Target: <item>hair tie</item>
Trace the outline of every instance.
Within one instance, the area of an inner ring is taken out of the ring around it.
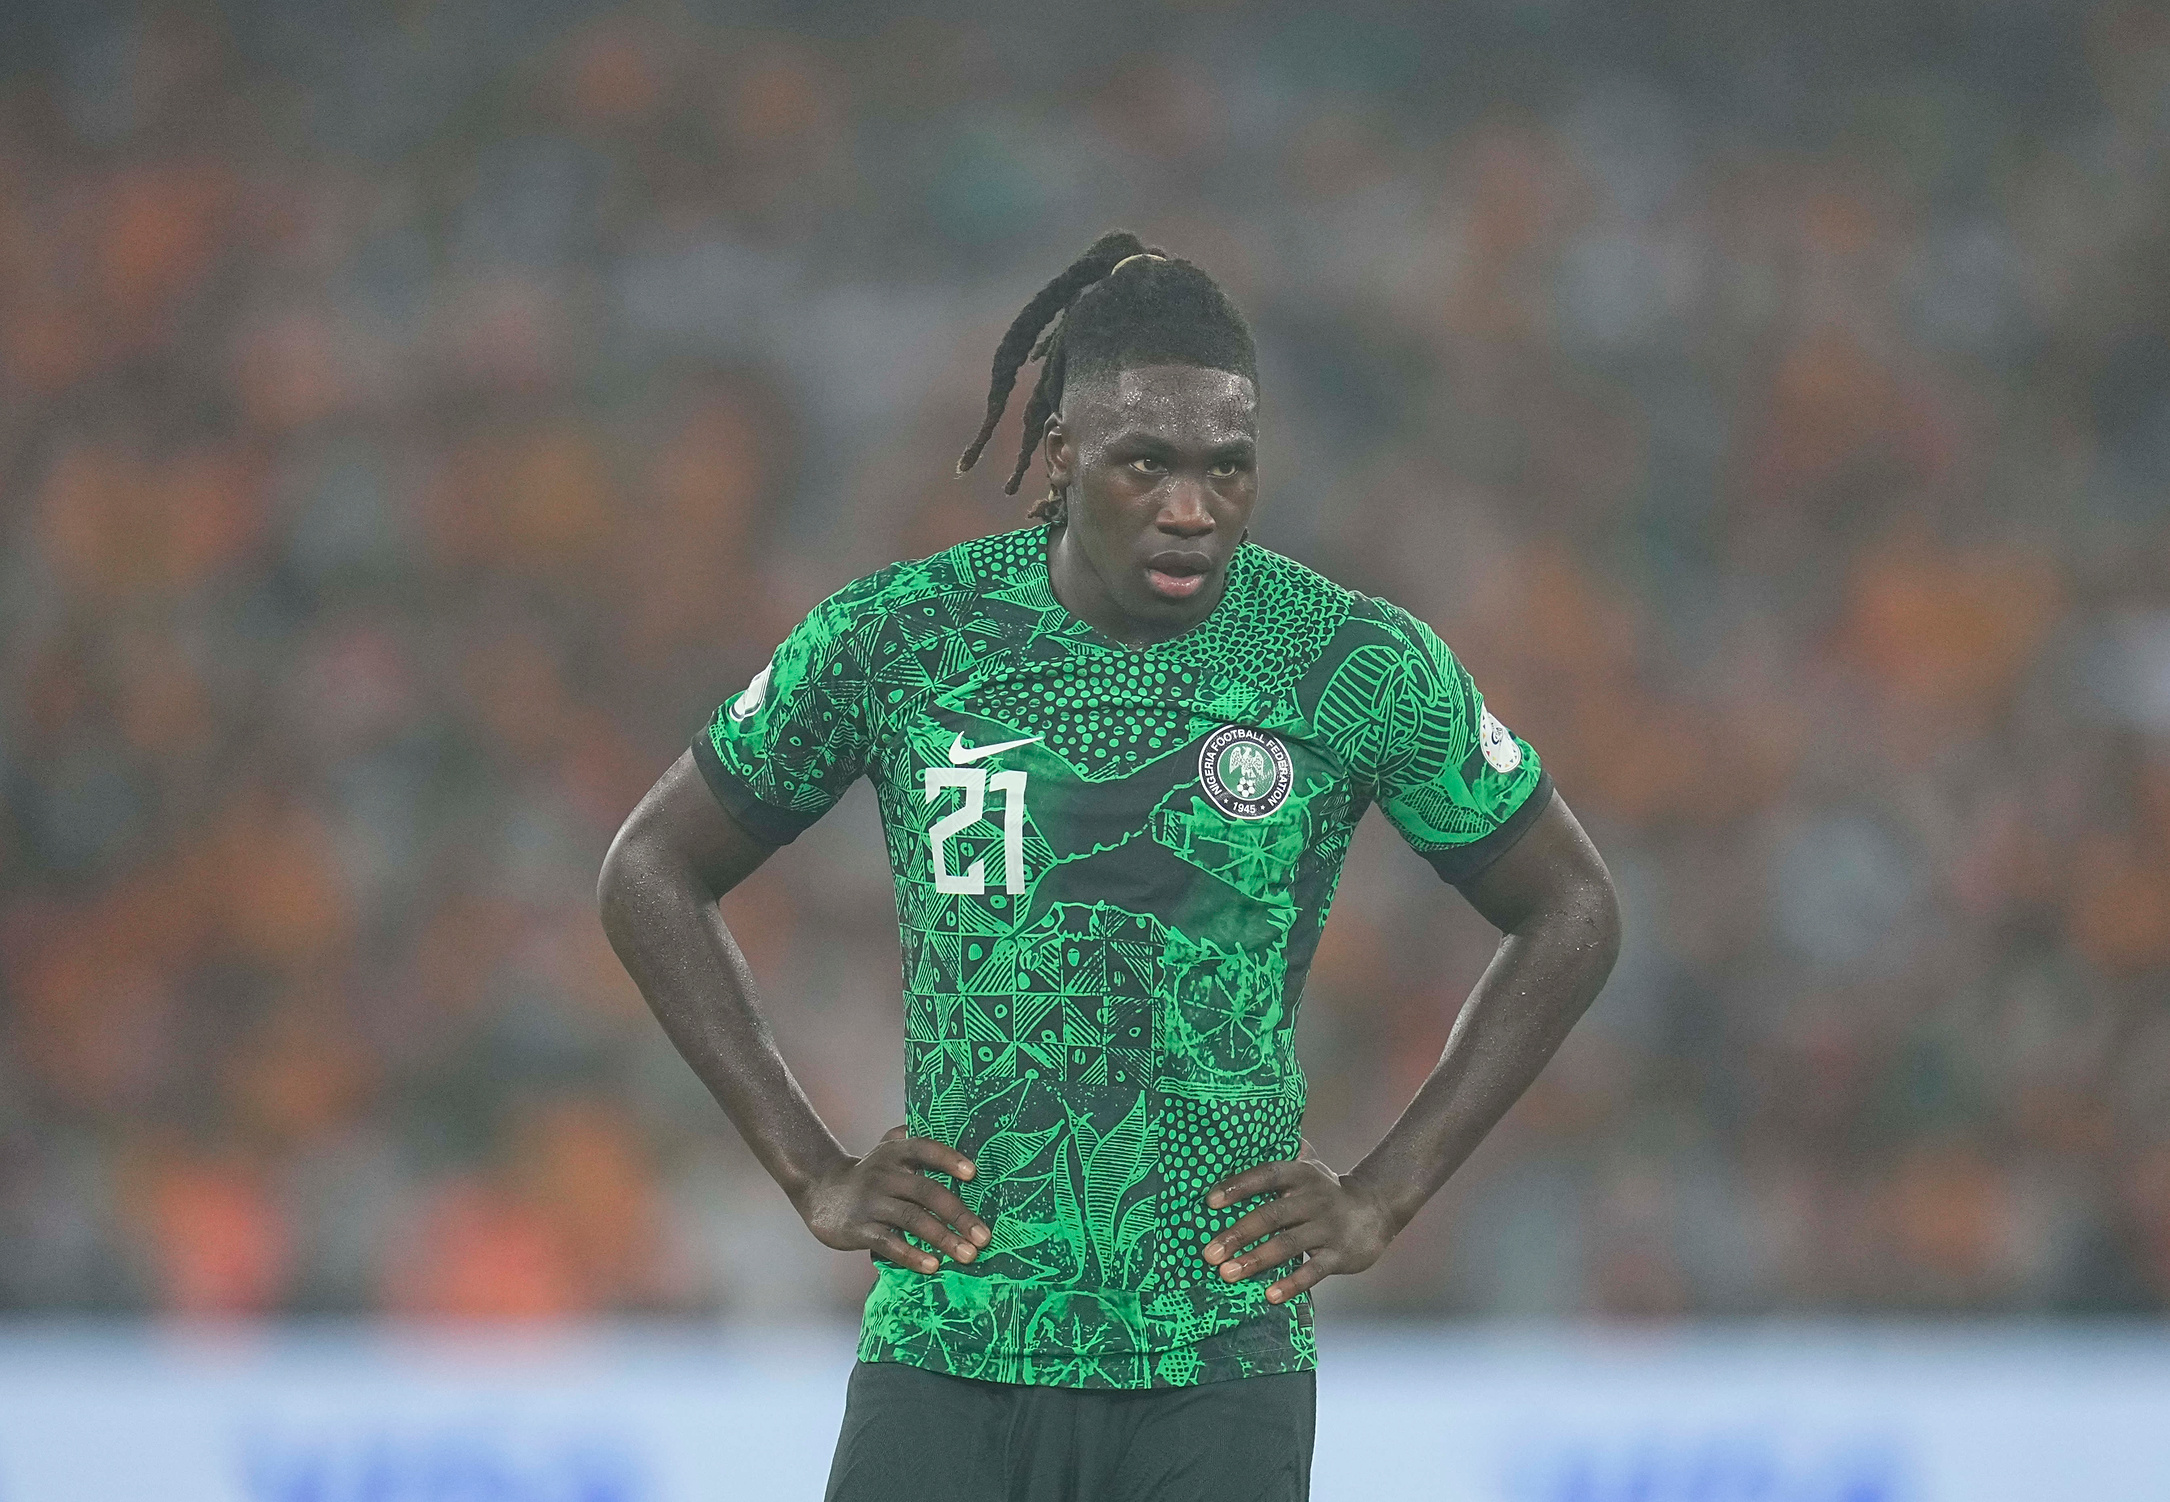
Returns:
[[[1143,259],[1166,260],[1166,256],[1152,252],[1140,252],[1126,257],[1118,262],[1109,270],[1107,275],[1111,277],[1132,262]]]

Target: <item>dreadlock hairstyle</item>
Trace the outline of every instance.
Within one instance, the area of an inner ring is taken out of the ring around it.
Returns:
[[[1015,495],[1064,392],[1065,378],[1148,364],[1186,364],[1238,373],[1256,382],[1255,349],[1247,323],[1212,278],[1199,267],[1144,244],[1130,231],[1113,231],[1103,235],[1029,301],[1009,327],[995,353],[984,422],[956,465],[959,475],[973,468],[992,437],[1026,360],[1040,360],[1041,371],[1024,409],[1022,444],[1004,492]],[[1064,498],[1051,487],[1048,497],[1030,510],[1033,519],[1053,521],[1063,516]]]

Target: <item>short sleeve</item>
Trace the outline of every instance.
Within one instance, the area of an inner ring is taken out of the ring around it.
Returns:
[[[1384,715],[1373,794],[1388,822],[1450,882],[1469,881],[1512,847],[1549,803],[1553,787],[1533,748],[1491,714],[1463,665],[1428,625],[1397,609],[1408,643],[1381,709]]]
[[[743,691],[724,702],[691,744],[693,758],[714,795],[756,837],[774,846],[788,843],[827,812],[866,768],[869,743],[866,675],[860,651],[850,588],[820,604],[784,640]]]

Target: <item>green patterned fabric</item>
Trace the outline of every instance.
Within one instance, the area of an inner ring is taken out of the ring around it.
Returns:
[[[1371,802],[1450,880],[1470,876],[1516,839],[1550,795],[1535,754],[1487,713],[1466,672],[1432,630],[1399,608],[1348,590],[1254,543],[1236,550],[1223,599],[1202,624],[1141,651],[1122,646],[1067,612],[1050,589],[1047,526],[1032,526],[884,569],[844,588],[815,609],[693,743],[696,762],[722,802],[759,838],[782,844],[820,817],[861,774],[874,781],[894,871],[903,960],[908,1128],[970,1154],[978,1176],[950,1184],[994,1233],[981,1256],[930,1275],[880,1262],[858,1353],[968,1377],[1079,1387],[1180,1386],[1314,1365],[1310,1298],[1268,1304],[1263,1279],[1228,1284],[1199,1256],[1203,1243],[1259,1201],[1208,1210],[1205,1191],[1229,1173],[1299,1153],[1306,1083],[1291,1046],[1298,1003],[1355,824]]]

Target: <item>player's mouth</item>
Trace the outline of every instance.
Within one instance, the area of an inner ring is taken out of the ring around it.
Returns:
[[[1173,601],[1189,599],[1202,589],[1213,568],[1212,558],[1203,552],[1169,551],[1157,554],[1146,561],[1146,579],[1152,591],[1161,598]]]

